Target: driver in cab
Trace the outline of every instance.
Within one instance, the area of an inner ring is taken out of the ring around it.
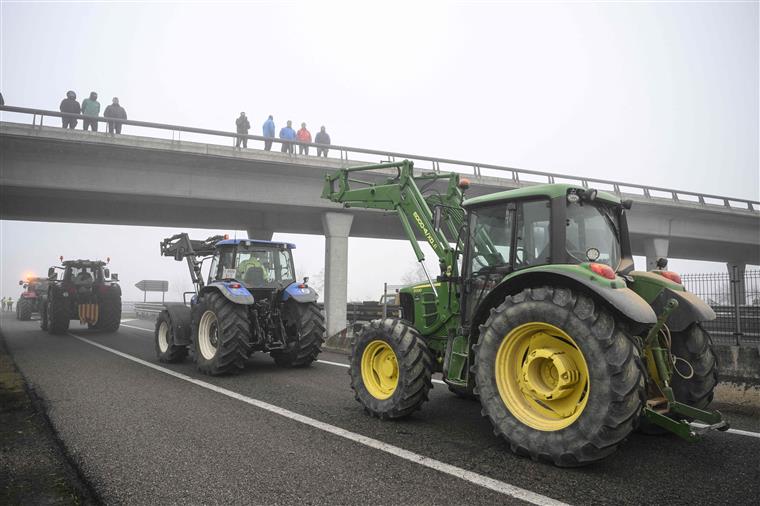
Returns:
[[[239,263],[237,268],[238,276],[246,285],[253,286],[261,285],[269,283],[271,279],[269,271],[266,253],[260,255],[254,252],[249,258]]]

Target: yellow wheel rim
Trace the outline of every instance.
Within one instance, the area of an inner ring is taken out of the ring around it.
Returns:
[[[374,397],[380,400],[387,399],[392,396],[398,384],[399,368],[395,353],[388,343],[376,339],[368,344],[363,353],[361,361],[361,370],[363,383],[369,393]]]
[[[500,345],[495,360],[495,375],[498,391],[506,407],[518,420],[532,428],[543,431],[557,431],[569,426],[580,416],[586,406],[589,394],[589,372],[584,356],[572,338],[562,330],[548,323],[534,322],[521,325],[509,332]]]

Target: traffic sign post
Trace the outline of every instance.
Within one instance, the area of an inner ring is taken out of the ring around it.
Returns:
[[[168,291],[168,281],[164,280],[142,280],[134,285],[140,290],[144,292],[144,302],[146,302],[147,292],[162,292],[162,302],[164,302],[165,293]]]

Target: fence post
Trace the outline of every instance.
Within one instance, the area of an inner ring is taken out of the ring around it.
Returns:
[[[742,337],[739,293],[740,289],[739,284],[742,280],[739,279],[739,270],[737,265],[731,265],[730,281],[732,290],[733,305],[735,314],[735,329],[736,345],[741,346],[741,337]]]
[[[387,282],[384,283],[383,300],[383,319],[384,321],[387,317]]]

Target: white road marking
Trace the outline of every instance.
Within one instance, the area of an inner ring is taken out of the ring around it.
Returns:
[[[760,438],[760,433],[758,433],[737,429],[733,429],[729,428],[726,432],[734,434],[740,435],[757,438]],[[702,428],[709,426],[704,424],[694,422],[692,425]]]
[[[726,432],[738,435],[760,438],[760,433],[753,432],[737,429],[729,428]],[[317,362],[340,367],[347,368],[351,367],[347,364],[317,359]],[[145,328],[121,324],[122,326],[149,332],[155,332],[151,329],[145,329]],[[432,383],[442,384],[446,384],[444,381],[436,379],[432,379]],[[706,425],[698,423],[693,423],[694,426],[702,428],[708,426]]]
[[[238,393],[174,371],[108,347],[69,332],[69,335],[83,342],[152,369],[270,412],[357,443],[370,447],[437,471],[456,477],[487,489],[537,505],[566,505],[564,503],[531,491],[448,464],[360,434],[346,430],[266,402],[251,398]]]

